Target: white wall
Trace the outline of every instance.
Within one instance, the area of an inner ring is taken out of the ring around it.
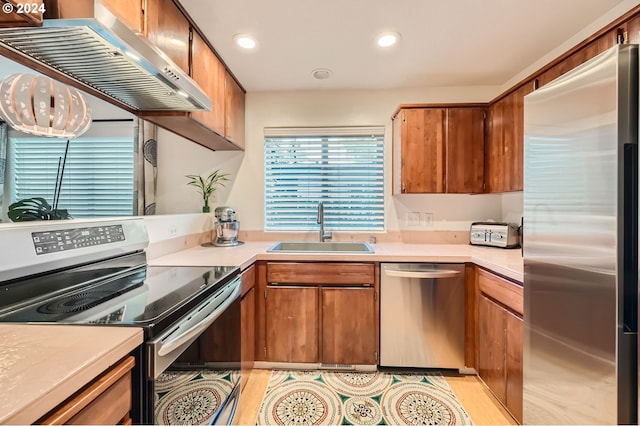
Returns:
[[[501,206],[502,214],[502,220],[506,222],[514,223],[519,224],[522,216],[523,216],[523,194],[522,190],[517,192],[511,192],[502,194],[502,202]]]
[[[467,229],[473,220],[501,219],[501,194],[477,195],[391,195],[391,115],[400,103],[425,103],[486,102],[498,93],[499,87],[483,87],[439,87],[408,90],[275,92],[249,93],[246,100],[246,152],[212,152],[167,131],[159,131],[159,170],[157,208],[160,214],[198,212],[202,203],[194,189],[186,186],[185,174],[204,174],[218,168],[232,175],[233,180],[227,189],[221,191],[213,205],[228,204],[236,209],[243,230],[264,230],[264,216],[263,129],[267,127],[296,126],[386,125],[385,177],[386,223],[387,230],[410,229],[439,229],[454,230]],[[423,220],[414,225],[409,225],[406,220],[409,213],[421,213]],[[424,219],[424,213],[432,213],[432,223]]]
[[[218,169],[225,173],[229,173],[231,181],[226,183],[225,186],[216,191],[210,200],[211,211],[212,213],[216,205],[224,204],[230,193],[236,185],[238,180],[237,175],[245,153],[241,151],[221,151],[215,152],[163,129],[159,127],[157,136],[158,146],[158,170],[156,208],[158,214],[173,214],[196,213],[201,212],[203,204],[201,196],[194,187],[187,185],[188,180],[185,176],[191,174],[206,176],[211,172]]]

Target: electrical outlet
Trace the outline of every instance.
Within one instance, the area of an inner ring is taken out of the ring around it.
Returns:
[[[430,213],[426,212],[422,214],[422,225],[425,227],[432,227],[433,225],[433,213]]]
[[[406,225],[409,226],[419,226],[420,224],[420,213],[418,212],[407,212],[406,215]]]
[[[210,202],[213,204],[216,204],[217,202],[217,195],[215,191],[211,194],[210,198]]]
[[[169,236],[176,236],[178,232],[177,227],[176,225],[170,225],[168,229],[168,232]]]

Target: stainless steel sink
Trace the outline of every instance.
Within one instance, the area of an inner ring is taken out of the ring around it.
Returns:
[[[267,252],[320,252],[324,253],[329,252],[352,253],[374,253],[374,249],[366,242],[311,242],[298,241],[294,242],[278,242],[268,249]]]

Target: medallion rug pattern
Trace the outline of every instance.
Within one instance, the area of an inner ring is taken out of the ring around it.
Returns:
[[[439,373],[417,374],[396,374],[384,372],[366,372],[274,371],[265,392],[256,421],[257,425],[393,425],[401,424],[418,425],[459,425],[472,424],[471,419],[465,411],[444,378]]]
[[[233,383],[237,382],[237,371],[210,371],[206,370],[192,371],[169,371],[163,372],[156,381],[155,424],[160,425],[191,425],[210,424],[216,411],[221,404],[230,394],[233,388]]]

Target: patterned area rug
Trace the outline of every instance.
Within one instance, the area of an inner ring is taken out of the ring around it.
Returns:
[[[195,371],[169,371],[164,372],[156,381],[155,425],[190,425],[209,424],[218,408],[231,392],[233,388],[233,383],[237,382],[237,371],[228,371],[224,372],[203,370]]]
[[[446,381],[439,373],[419,374],[395,374],[383,372],[362,373],[358,372],[292,371],[274,371],[264,395],[256,422],[257,425],[387,425],[391,424],[426,425],[459,425],[472,424],[470,417],[464,410]]]

